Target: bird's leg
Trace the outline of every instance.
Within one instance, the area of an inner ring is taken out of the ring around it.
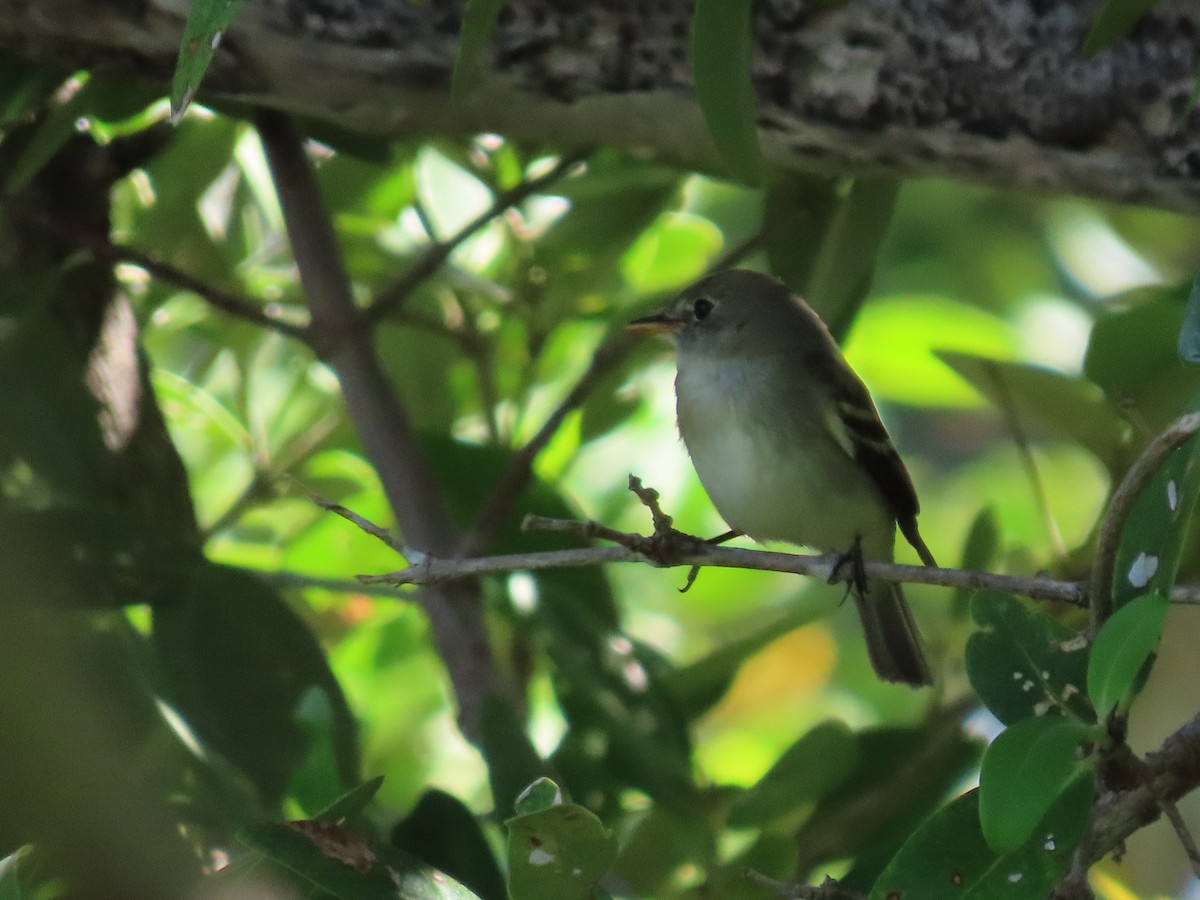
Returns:
[[[742,536],[742,532],[735,530],[730,530],[712,538],[706,539],[704,543],[715,546],[737,537]],[[684,586],[677,590],[681,593],[686,593],[692,586],[699,573],[701,567],[698,565],[693,565],[690,569]]]
[[[828,583],[833,584],[843,580],[847,585],[847,598],[852,590],[857,590],[860,596],[866,596],[867,580],[860,536],[856,536],[853,545],[840,555],[832,568]]]

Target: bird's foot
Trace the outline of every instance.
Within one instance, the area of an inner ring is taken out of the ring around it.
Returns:
[[[847,585],[846,598],[854,589],[861,597],[866,595],[867,579],[861,541],[861,536],[858,536],[850,548],[840,554],[832,569],[828,580],[829,584],[843,582]]]
[[[720,535],[705,540],[704,543],[712,546],[716,546],[737,537],[742,536],[743,533],[736,530],[730,530]],[[701,565],[693,565],[690,568],[684,585],[677,590],[681,593],[686,593],[693,585],[701,569]]]

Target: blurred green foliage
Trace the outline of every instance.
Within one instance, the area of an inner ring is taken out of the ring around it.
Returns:
[[[261,145],[248,122],[198,107],[167,130],[165,104],[112,103],[115,87],[83,79],[60,91],[61,78],[12,64],[0,163],[6,183],[0,341],[0,782],[0,896],[47,896],[88,874],[99,895],[176,896],[190,880],[232,861],[213,882],[279,878],[310,896],[525,897],[765,897],[769,881],[835,875],[872,897],[914,892],[953,865],[983,898],[1005,865],[1034,867],[1014,897],[1041,896],[1066,870],[1091,794],[1081,791],[1077,750],[1097,738],[1085,653],[1062,652],[1083,621],[992,594],[973,599],[974,623],[949,589],[910,588],[939,675],[936,690],[917,692],[875,681],[842,589],[780,574],[708,569],[682,594],[683,573],[641,566],[515,573],[483,579],[481,604],[494,657],[515,691],[487,698],[477,734],[463,736],[446,667],[414,591],[366,591],[352,577],[402,567],[393,550],[309,500],[312,490],[387,528],[395,521],[331,367],[301,340],[229,312],[222,295],[293,326],[309,317]],[[922,531],[941,562],[1085,580],[1108,493],[1154,434],[1195,400],[1200,382],[1174,355],[1188,280],[1200,257],[1200,224],[1174,216],[948,184],[777,178],[759,191],[597,148],[574,172],[492,217],[373,326],[388,382],[416,428],[455,527],[466,532],[503,474],[625,323],[731,256],[784,277],[827,314],[878,401],[923,499]],[[668,350],[648,342],[625,345],[556,429],[484,549],[489,554],[562,549],[573,541],[519,530],[525,512],[648,531],[648,515],[625,488],[630,471],[655,487],[681,530],[704,535],[723,531],[674,435]],[[384,145],[313,129],[309,150],[356,297],[365,307],[422,258],[560,155],[493,136]],[[1184,579],[1198,572],[1183,517],[1147,511],[1131,524],[1121,553],[1161,548]],[[961,723],[981,702],[1013,732],[991,757],[993,813],[987,792],[961,794],[979,767],[981,744]],[[47,189],[55,161],[75,152],[120,168],[63,199]],[[1031,786],[1020,773],[1049,731],[1059,768]],[[1132,702],[1137,672],[1129,671],[1102,703]],[[535,781],[554,795],[524,809],[517,796]],[[961,840],[962,856],[946,860],[947,835]],[[1189,455],[1179,482],[1194,500]],[[1053,848],[1035,830],[1058,822]],[[1032,663],[1030,689],[1012,672]]]

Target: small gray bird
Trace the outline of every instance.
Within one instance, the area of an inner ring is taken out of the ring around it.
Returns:
[[[892,561],[897,524],[925,565],[936,565],[917,528],[918,500],[910,478],[889,437],[865,385],[852,370],[820,317],[782,283],[757,271],[731,270],[712,275],[687,288],[665,311],[631,322],[631,330],[669,334],[677,348],[677,424],[700,480],[717,510],[734,530],[758,540],[780,540],[826,552],[844,553],[859,545],[866,560]],[[864,592],[854,591],[872,665],[883,680],[922,686],[932,682],[913,617],[899,585],[870,579]]]

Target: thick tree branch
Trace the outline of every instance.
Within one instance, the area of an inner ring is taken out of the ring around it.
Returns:
[[[1200,209],[1200,116],[1189,97],[1200,62],[1200,10],[1189,0],[1163,0],[1114,47],[1085,60],[1080,47],[1098,4],[1084,0],[853,0],[842,5],[768,0],[755,4],[757,46],[753,69],[763,150],[770,164],[786,169],[843,173],[951,177],[1043,192],[1074,193],[1193,212]],[[648,6],[635,0],[596,3],[511,0],[502,12],[475,92],[452,98],[448,89],[460,25],[460,0],[384,4],[355,0],[333,4],[306,0],[248,0],[223,41],[200,97],[280,109],[365,134],[391,136],[465,135],[489,132],[560,147],[616,146],[690,168],[720,171],[721,165],[694,100],[686,46],[692,3],[680,0]],[[190,0],[0,0],[0,49],[50,62],[66,70],[88,68],[148,80],[167,89]]]
[[[362,439],[366,454],[376,468],[406,543],[424,552],[450,554],[458,543],[438,483],[407,416],[387,378],[377,354],[371,330],[361,328],[338,244],[298,130],[288,116],[262,111],[256,120],[276,188],[312,319],[310,331],[313,345],[337,374],[348,411]],[[468,738],[476,738],[483,699],[506,684],[495,667],[483,621],[476,583],[459,579],[422,590],[418,596],[430,620],[435,643],[453,683],[460,708],[460,724]]]

